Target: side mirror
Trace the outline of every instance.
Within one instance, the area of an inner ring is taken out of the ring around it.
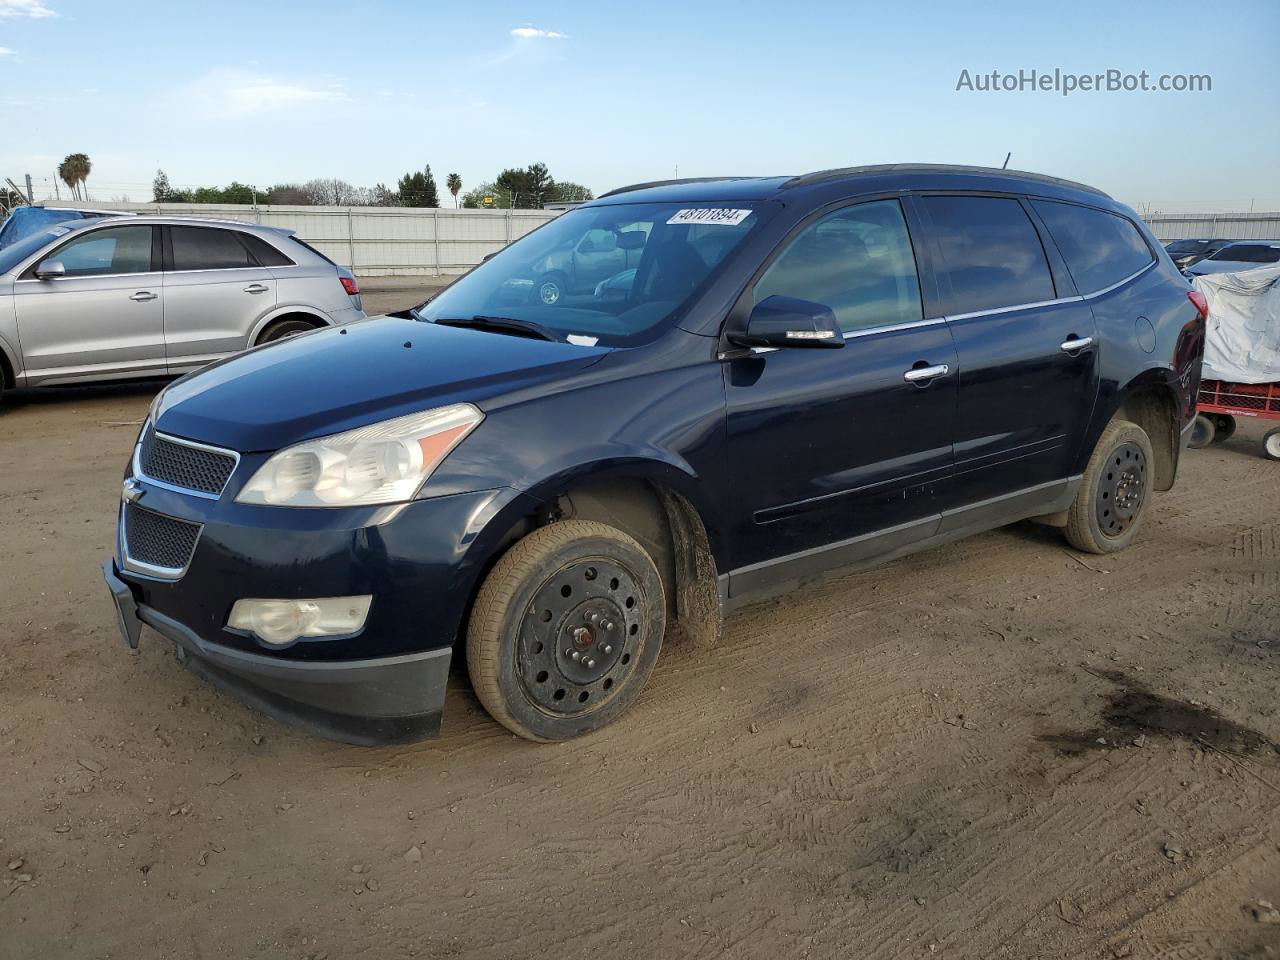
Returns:
[[[35,275],[38,279],[45,280],[57,279],[65,276],[66,272],[64,264],[60,261],[55,259],[47,259],[40,262],[36,268]]]
[[[828,306],[809,301],[775,294],[755,305],[749,316],[745,332],[729,335],[734,343],[747,347],[802,348],[842,348],[845,342],[833,312]]]

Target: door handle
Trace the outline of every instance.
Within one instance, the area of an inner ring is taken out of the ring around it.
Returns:
[[[139,291],[129,297],[131,300],[137,302],[145,302],[153,300],[157,298],[157,294],[149,291]]]
[[[269,288],[268,286],[258,283],[254,283],[243,288],[245,293],[256,294],[268,292]]]
[[[1060,345],[1060,350],[1066,353],[1071,354],[1084,350],[1093,344],[1093,337],[1088,337],[1078,338],[1073,335]]]
[[[904,380],[912,383],[925,384],[938,377],[945,376],[949,373],[949,365],[945,364],[934,365],[909,369],[904,374]]]

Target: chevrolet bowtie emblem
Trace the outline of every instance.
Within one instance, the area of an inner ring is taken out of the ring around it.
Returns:
[[[144,491],[140,484],[133,477],[123,481],[122,498],[125,502],[133,503],[139,500],[143,495]]]

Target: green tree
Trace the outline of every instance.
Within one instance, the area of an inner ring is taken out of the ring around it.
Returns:
[[[568,181],[557,181],[554,192],[554,197],[547,198],[560,201],[571,202],[585,202],[594,199],[594,194],[590,189],[582,185]]]
[[[510,206],[520,209],[540,209],[545,202],[556,198],[556,184],[544,163],[534,163],[524,169],[510,168],[502,171],[495,181],[498,189],[510,196]]]
[[[92,169],[92,163],[87,154],[81,153],[68,154],[58,169],[59,176],[72,190],[73,198],[83,200],[87,198],[85,183]]]
[[[462,181],[460,175],[456,173],[449,173],[446,179],[446,185],[455,200],[455,207],[459,206],[458,195],[462,188]]]
[[[428,163],[422,171],[407,174],[399,180],[398,187],[402,206],[410,207],[439,207],[437,186]]]

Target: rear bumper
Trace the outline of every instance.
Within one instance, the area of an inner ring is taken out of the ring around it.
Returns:
[[[179,661],[198,676],[270,716],[329,739],[363,745],[405,742],[435,736],[439,732],[451,657],[451,648],[359,660],[325,661],[292,660],[239,651],[204,639],[183,623],[135,600],[133,590],[120,576],[114,560],[104,564],[104,576],[115,601],[122,633],[131,646],[137,643],[141,624],[145,624],[176,644]]]

